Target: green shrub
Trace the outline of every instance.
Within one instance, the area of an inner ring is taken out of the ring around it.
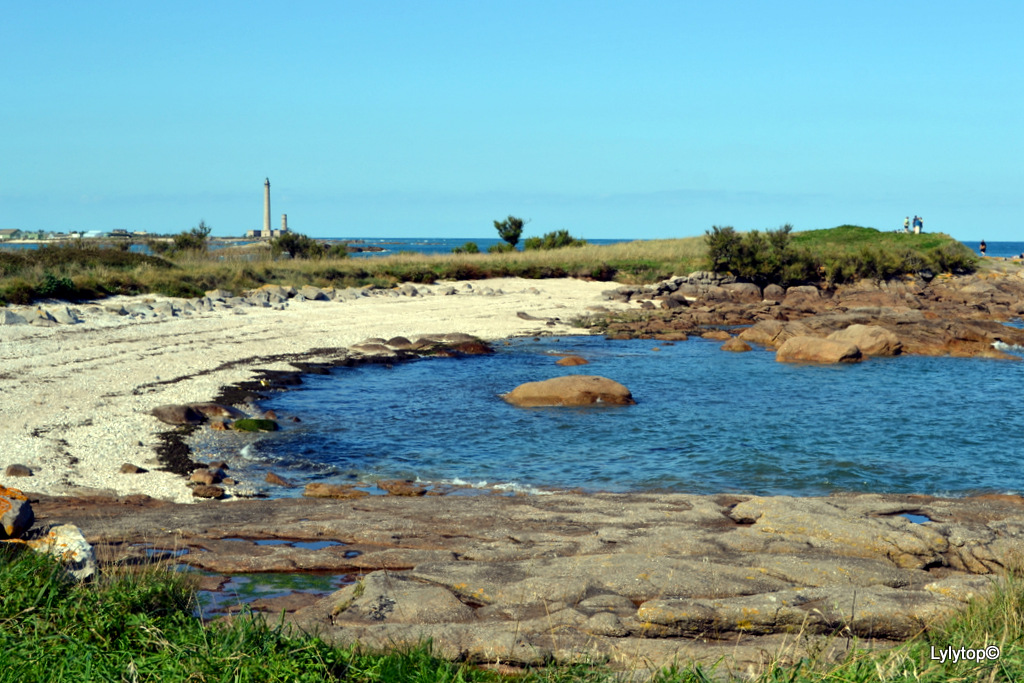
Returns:
[[[524,250],[548,250],[566,247],[581,247],[586,245],[586,241],[572,237],[567,230],[561,230],[549,232],[541,237],[531,237],[524,241]]]
[[[42,282],[36,287],[36,293],[43,298],[70,298],[76,293],[74,284],[70,278],[54,276],[52,273],[46,273],[43,278]]]
[[[208,248],[208,238],[212,229],[201,220],[197,226],[193,227],[190,231],[186,231],[174,236],[171,249],[171,253],[194,252],[206,252]]]
[[[468,241],[461,246],[453,248],[451,253],[461,254],[459,253],[470,254],[476,254],[480,253],[479,246],[474,242]]]
[[[314,258],[322,258],[325,254],[326,250],[321,243],[303,234],[287,232],[271,240],[271,253],[276,258],[286,253],[291,258],[309,259]]]
[[[500,243],[492,245],[488,248],[488,253],[493,254],[509,253],[515,251],[515,249],[513,245],[505,243]]]
[[[6,277],[17,274],[29,265],[29,261],[25,257],[18,253],[4,250],[0,250],[0,277]]]

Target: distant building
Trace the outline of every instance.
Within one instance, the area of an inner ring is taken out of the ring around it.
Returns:
[[[21,230],[17,229],[2,229],[0,232],[0,241],[3,241],[19,239],[21,236]]]
[[[246,233],[246,237],[250,238],[267,239],[280,236],[290,231],[287,225],[287,215],[282,213],[281,227],[278,231],[271,228],[270,217],[270,187],[269,178],[266,178],[264,188],[264,204],[263,227],[261,230],[251,230]]]

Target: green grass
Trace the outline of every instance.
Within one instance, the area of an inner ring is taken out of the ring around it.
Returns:
[[[608,245],[591,245],[502,253],[399,254],[367,258],[330,258],[274,260],[270,248],[231,248],[206,252],[180,252],[167,259],[132,253],[115,247],[103,248],[79,245],[50,246],[37,250],[0,251],[0,303],[27,304],[42,298],[85,300],[116,294],[153,293],[191,298],[217,288],[238,292],[269,283],[298,286],[310,284],[322,287],[391,286],[399,282],[432,283],[437,281],[514,277],[535,278],[574,277],[631,284],[645,284],[708,268],[708,247],[704,236],[675,239],[644,240]],[[791,234],[791,242],[799,267],[790,271],[834,285],[857,277],[887,278],[926,268],[936,272],[971,272],[978,262],[969,248],[942,234],[905,235],[852,226],[842,227]]]
[[[290,634],[286,628],[246,613],[225,622],[206,623],[193,616],[195,593],[189,576],[157,566],[106,568],[92,585],[67,583],[60,568],[48,557],[0,548],[0,683],[116,681],[245,681],[460,682],[519,680],[529,683],[610,683],[617,680],[614,673],[599,667],[542,667],[510,679],[465,663],[453,663],[432,657],[428,643],[413,649],[379,654],[352,648],[334,648],[314,636]],[[963,613],[931,627],[919,637],[889,651],[865,652],[853,648],[845,661],[837,665],[808,659],[792,667],[775,666],[756,679],[761,683],[891,682],[1024,681],[1024,579],[1010,574],[988,598],[973,602]],[[931,659],[932,648],[976,648],[991,644],[1001,647],[1001,657],[996,661],[944,663]],[[656,674],[654,680],[664,683],[692,683],[721,679],[708,669],[684,666]]]

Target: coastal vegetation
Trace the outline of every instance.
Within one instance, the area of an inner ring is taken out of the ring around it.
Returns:
[[[459,253],[433,254],[403,253],[365,258],[349,258],[341,245],[326,246],[321,242],[295,233],[268,243],[221,249],[186,248],[205,228],[202,222],[182,239],[180,245],[153,256],[118,248],[98,248],[80,240],[67,246],[43,246],[38,249],[0,250],[0,303],[25,304],[44,298],[83,300],[118,294],[154,293],[191,298],[211,289],[244,290],[267,284],[331,287],[373,286],[390,287],[399,282],[427,283],[451,279],[575,277],[639,285],[698,270],[716,268],[761,284],[810,282],[834,285],[860,278],[885,279],[911,273],[970,273],[980,263],[969,248],[946,235],[886,233],[854,226],[794,233],[786,226],[775,231],[741,233],[730,228],[712,228],[705,236],[676,239],[644,240],[606,245],[587,244],[562,230],[526,240],[527,249],[519,252],[507,241],[497,253],[482,253],[469,242]]]
[[[831,229],[792,233],[792,225],[785,225],[775,230],[740,233],[730,227],[714,227],[706,233],[709,269],[719,272],[729,272],[744,280],[763,286],[769,284],[790,285],[821,281],[830,286],[860,279],[886,280],[906,274],[923,273],[968,273],[976,268],[977,260],[972,251],[961,243],[941,234],[883,233],[873,229],[847,225]]]
[[[521,218],[510,215],[503,221],[494,221],[494,225],[501,239],[514,249],[520,238],[525,222]]]
[[[465,663],[454,663],[432,657],[429,642],[413,649],[374,654],[358,648],[334,648],[314,635],[293,633],[280,621],[249,613],[207,622],[197,616],[196,575],[174,571],[162,564],[107,566],[92,584],[73,584],[66,579],[63,568],[47,556],[6,547],[0,557],[0,682],[123,680],[130,681],[395,681],[448,682],[495,681],[612,683],[617,674],[600,666],[550,666],[520,671],[511,676]],[[776,662],[754,680],[764,683],[845,681],[850,683],[871,681],[936,683],[954,680],[1024,681],[1024,578],[1010,573],[988,597],[973,601],[964,612],[946,621],[929,625],[919,636],[890,650],[868,651],[839,633],[835,637],[848,645],[847,654],[839,664],[810,656],[787,666]],[[726,679],[723,667],[700,667],[681,662],[676,667],[654,673],[651,680],[667,683],[693,683]],[[998,659],[935,658],[935,652],[970,652],[990,646],[999,648]]]

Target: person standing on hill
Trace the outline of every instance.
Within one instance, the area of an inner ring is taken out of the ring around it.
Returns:
[[[910,220],[909,216],[906,216],[903,225],[903,229],[904,233],[909,233]]]
[[[987,248],[986,242],[983,240],[980,242],[979,249],[982,257],[985,257]]]

